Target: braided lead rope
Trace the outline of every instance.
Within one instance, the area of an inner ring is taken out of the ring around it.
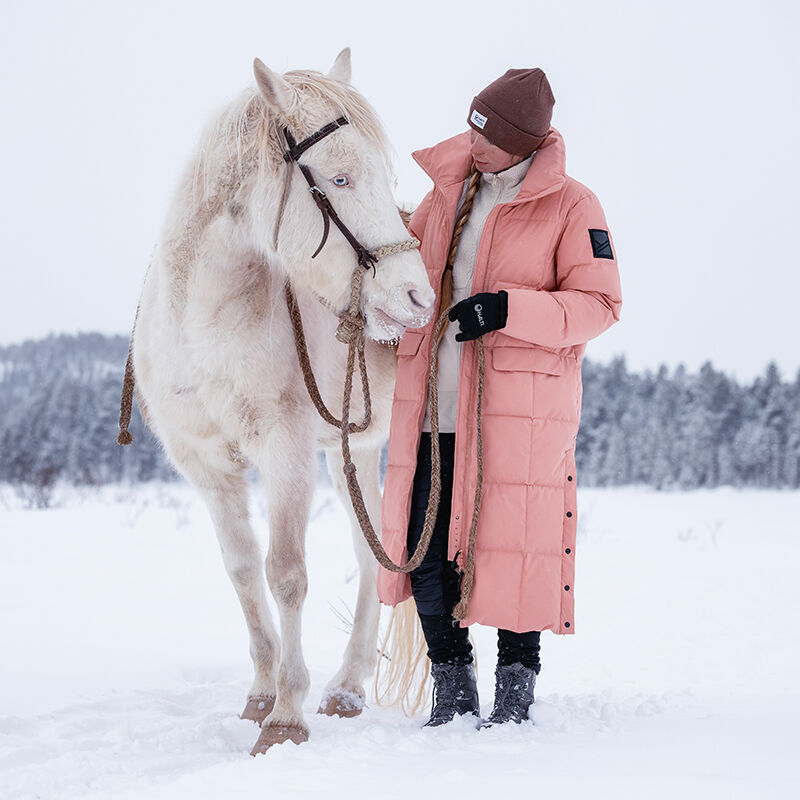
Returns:
[[[357,478],[349,447],[349,411],[354,357],[356,348],[363,350],[363,336],[350,342],[344,392],[342,418],[342,445],[344,472],[354,511],[366,540],[377,561],[387,570],[398,573],[409,573],[420,565],[429,548],[440,500],[441,488],[441,468],[439,442],[438,369],[438,334],[449,320],[449,313],[455,302],[441,314],[433,331],[429,383],[431,439],[431,487],[420,540],[414,552],[405,565],[395,564],[387,554],[371,523]],[[476,412],[477,477],[466,558],[460,553],[463,570],[460,600],[453,610],[452,615],[457,621],[465,618],[474,583],[475,547],[477,530],[482,498],[483,466],[482,410],[485,376],[485,357],[482,339],[476,340],[478,355],[478,384]]]
[[[356,467],[352,461],[349,444],[349,428],[347,421],[349,416],[350,396],[352,388],[352,370],[356,348],[363,345],[363,339],[350,341],[348,353],[348,367],[345,380],[342,417],[342,449],[344,464],[344,472],[354,511],[368,545],[381,566],[395,573],[409,573],[420,565],[429,548],[438,511],[441,491],[441,469],[438,436],[438,354],[438,346],[433,347],[431,354],[431,390],[430,394],[432,442],[431,488],[420,540],[414,552],[405,565],[395,564],[387,554],[370,520],[356,474]],[[438,318],[434,334],[434,343],[439,330],[448,318],[449,308]]]
[[[404,241],[382,246],[373,251],[374,256],[378,260],[387,256],[397,253],[418,248],[420,247],[420,241],[413,237]],[[314,297],[326,308],[339,317],[345,312],[340,311],[336,306],[323,296],[312,290]]]
[[[334,417],[325,404],[321,396],[311,365],[304,333],[301,314],[297,300],[289,283],[287,283],[284,288],[289,313],[293,328],[296,351],[305,383],[309,396],[318,412],[324,421],[333,426],[339,428],[342,424],[340,420]],[[365,364],[360,365],[362,384],[362,390],[365,401],[365,416],[360,424],[350,423],[351,432],[361,432],[369,425],[371,404]]]
[[[322,305],[338,317],[341,312],[328,300],[321,295],[316,292],[312,290],[312,293],[319,302]]]
[[[331,424],[338,423],[342,433],[343,470],[354,511],[368,545],[379,563],[390,572],[409,573],[418,567],[428,552],[438,511],[441,492],[441,467],[439,443],[438,386],[438,340],[440,331],[446,325],[452,304],[440,316],[433,332],[430,371],[430,406],[432,450],[431,488],[420,540],[414,552],[405,565],[395,564],[387,554],[371,522],[357,477],[350,449],[349,433],[363,431],[371,418],[371,402],[364,349],[363,320],[359,308],[364,271],[357,266],[353,274],[348,310],[341,312],[337,338],[349,345],[345,377],[341,421],[336,421],[322,402],[312,372],[302,331],[299,310],[288,283],[286,289],[287,299],[295,329],[295,342],[308,391],[322,418]],[[478,339],[479,370],[477,424],[478,479],[460,600],[453,614],[455,619],[463,619],[473,584],[475,539],[482,492],[482,400],[484,381],[484,360],[483,343]],[[356,356],[359,363],[365,406],[365,421],[357,426],[349,422],[353,378]],[[411,239],[375,250],[376,258],[419,247],[419,239]],[[322,304],[332,309],[332,303],[317,295]]]
[[[360,310],[361,289],[365,270],[358,265],[354,270],[352,275],[348,308],[339,317],[340,321],[336,333],[336,339],[343,343],[348,344],[358,337],[363,338],[363,330],[365,322]],[[363,351],[363,342],[361,348]]]
[[[284,288],[289,313],[293,328],[295,344],[305,384],[310,397],[320,416],[329,424],[335,427],[341,427],[341,421],[335,418],[323,401],[312,368],[303,329],[302,318],[298,302],[288,281]],[[352,274],[349,306],[344,312],[338,313],[329,301],[314,292],[321,303],[336,313],[340,320],[335,337],[344,343],[348,343],[355,338],[363,337],[364,319],[360,312],[360,296],[365,270],[358,264]],[[350,433],[361,432],[367,428],[371,420],[371,398],[368,381],[363,343],[358,350],[360,375],[365,407],[365,414],[361,424],[350,423]],[[382,246],[376,249],[376,260],[392,254],[418,248],[420,244],[418,239],[411,238],[400,242]],[[350,365],[351,379],[354,365]]]
[[[461,620],[466,617],[468,604],[473,588],[475,560],[475,547],[478,521],[481,507],[483,475],[482,405],[485,375],[485,362],[483,342],[480,337],[476,340],[478,356],[478,385],[476,407],[476,438],[477,472],[473,511],[468,540],[468,546],[463,578],[461,583],[460,600],[453,610],[452,614],[454,619]]]
[[[384,245],[372,251],[377,261],[387,256],[409,250],[420,248],[420,241],[415,237],[411,237],[396,243]]]
[[[440,315],[432,335],[432,341],[429,386],[431,435],[432,451],[431,488],[420,540],[413,554],[405,565],[395,564],[387,554],[371,523],[356,475],[356,468],[352,461],[349,445],[349,428],[348,424],[354,353],[357,346],[363,351],[363,329],[358,340],[350,340],[342,413],[342,446],[345,476],[354,510],[367,542],[379,563],[390,572],[409,573],[420,565],[429,548],[440,500],[441,488],[441,471],[439,441],[438,387],[438,360],[439,334],[449,321],[449,314],[454,302]],[[483,466],[482,410],[485,376],[485,355],[482,341],[480,337],[476,341],[478,356],[478,380],[476,410],[476,447],[477,469],[475,493],[466,556],[459,552],[463,573],[459,602],[452,611],[453,619],[460,620],[465,618],[474,583],[475,552],[477,529],[482,499]]]
[[[131,420],[135,389],[135,373],[133,363],[133,355],[134,337],[147,276],[152,264],[152,260],[148,265],[136,310],[133,326],[129,340],[129,344],[124,373],[120,404],[119,429],[117,443],[122,446],[133,444],[134,438],[128,429]]]
[[[121,396],[119,422],[119,430],[117,441],[119,445],[130,445],[134,439],[128,429],[131,421],[135,379],[133,365],[133,332],[132,332],[124,371],[123,386]],[[139,309],[137,305],[136,318],[138,318]],[[135,331],[136,319],[133,326]]]

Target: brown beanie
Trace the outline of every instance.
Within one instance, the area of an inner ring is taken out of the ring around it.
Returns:
[[[549,130],[553,106],[555,101],[550,85],[544,72],[539,68],[529,69],[510,69],[502,76],[487,86],[473,99],[468,118],[469,125],[488,139],[491,143],[505,151],[517,155],[528,155],[540,146]]]

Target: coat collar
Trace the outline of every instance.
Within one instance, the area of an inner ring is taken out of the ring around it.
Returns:
[[[468,176],[472,165],[472,160],[469,149],[470,141],[470,131],[465,131],[430,147],[412,152],[412,157],[431,178],[436,186],[443,191],[454,185],[461,186]],[[516,203],[537,198],[557,190],[563,186],[566,180],[566,160],[564,140],[556,129],[551,127],[542,145],[538,148],[525,177],[517,194],[512,202]]]
[[[507,168],[498,173],[489,173],[484,175],[480,186],[489,185],[504,192],[515,189],[519,190],[535,156],[535,152],[522,161]]]

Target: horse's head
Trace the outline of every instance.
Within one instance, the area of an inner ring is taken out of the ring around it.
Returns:
[[[354,239],[368,250],[410,239],[395,203],[390,184],[391,172],[387,140],[375,111],[350,84],[350,51],[344,49],[328,74],[297,70],[280,76],[255,59],[254,71],[260,95],[266,103],[268,113],[259,183],[256,188],[257,227],[265,249],[275,254],[297,290],[312,290],[340,310],[348,306],[351,278],[357,263],[356,251],[331,220],[329,238],[313,259],[323,236],[324,218],[298,165],[304,165]],[[386,255],[364,276],[360,306],[366,320],[365,334],[377,340],[397,339],[406,327],[419,327],[427,323],[433,311],[434,294],[418,251],[413,249]],[[298,143],[343,116],[348,122],[312,144],[295,161],[283,161],[287,148],[284,127]]]

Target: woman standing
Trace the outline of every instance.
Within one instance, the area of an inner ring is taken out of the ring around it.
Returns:
[[[467,712],[480,715],[468,626],[475,622],[499,628],[494,707],[486,725],[527,719],[539,666],[539,632],[573,633],[575,541],[577,523],[575,449],[581,406],[581,360],[587,343],[619,319],[622,300],[615,252],[601,205],[591,190],[565,174],[565,142],[550,122],[554,98],[542,69],[511,69],[473,98],[466,131],[412,155],[435,183],[413,215],[408,229],[417,237],[432,286],[439,287],[437,309],[426,328],[407,331],[400,342],[382,512],[382,538],[388,554],[397,563],[405,563],[419,541],[431,483],[431,431],[428,380],[435,321],[451,304],[450,324],[439,337],[438,394],[442,490],[432,541],[423,563],[408,576],[379,568],[378,589],[381,602],[393,606],[413,595],[426,640],[435,686],[435,705],[428,725],[439,725]],[[478,336],[486,349],[482,413],[482,498],[468,588],[463,585],[477,475]]]

